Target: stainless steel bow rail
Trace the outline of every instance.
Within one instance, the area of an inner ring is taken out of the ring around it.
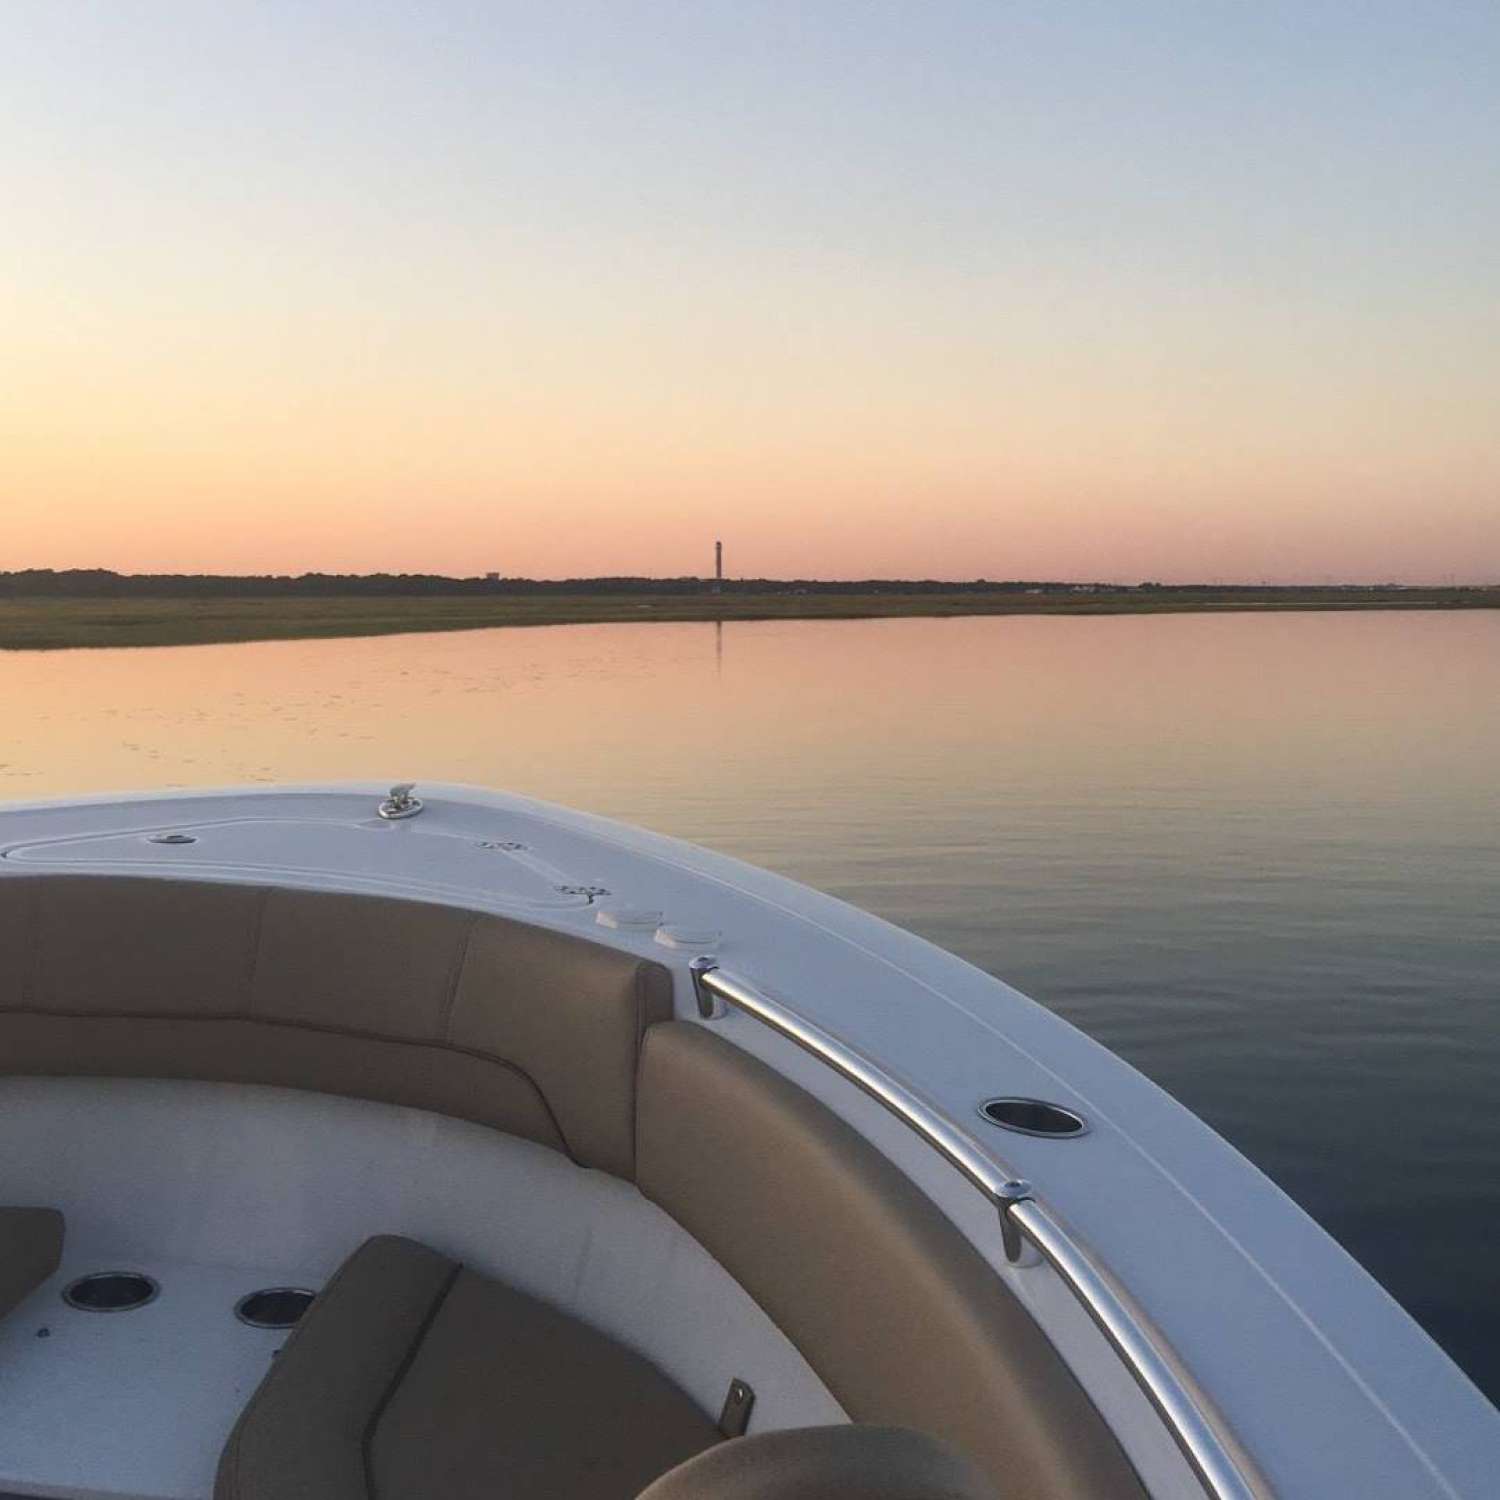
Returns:
[[[1205,1394],[1182,1366],[1162,1334],[1108,1270],[1066,1230],[1025,1181],[1015,1177],[973,1137],[866,1056],[706,957],[693,960],[689,967],[700,1014],[706,1019],[720,1018],[732,1007],[753,1017],[820,1060],[880,1104],[942,1156],[989,1199],[997,1210],[1006,1258],[1018,1263],[1028,1243],[1051,1266],[1108,1340],[1162,1418],[1205,1491],[1214,1500],[1270,1500],[1271,1490],[1232,1437]]]

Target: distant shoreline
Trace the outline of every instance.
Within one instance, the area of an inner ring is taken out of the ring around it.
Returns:
[[[1065,615],[1383,610],[1500,609],[1500,588],[1228,588],[1080,589],[1057,585],[1037,591],[1001,589],[866,593],[786,591],[748,592],[726,585],[726,592],[533,593],[204,597],[0,597],[0,651],[163,646],[365,636],[531,626],[655,621],[686,622]]]

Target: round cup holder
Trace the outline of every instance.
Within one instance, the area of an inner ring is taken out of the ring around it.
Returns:
[[[257,1290],[248,1294],[237,1302],[234,1309],[235,1315],[241,1322],[253,1327],[267,1329],[286,1329],[295,1325],[314,1299],[315,1293],[307,1289],[288,1287],[277,1287]]]
[[[82,1276],[69,1283],[62,1292],[63,1301],[75,1309],[94,1312],[124,1312],[144,1306],[158,1297],[160,1286],[153,1278],[137,1272],[109,1271]]]
[[[979,1107],[979,1113],[991,1124],[1020,1133],[1051,1138],[1075,1137],[1088,1132],[1088,1124],[1082,1116],[1071,1110],[1047,1101],[1021,1097],[987,1099]]]

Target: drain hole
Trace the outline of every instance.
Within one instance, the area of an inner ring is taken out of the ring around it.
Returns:
[[[159,1292],[159,1284],[151,1277],[138,1273],[116,1271],[90,1274],[74,1280],[62,1292],[63,1299],[68,1305],[81,1310],[107,1312],[131,1310],[145,1305],[155,1299]]]
[[[316,1295],[310,1290],[283,1287],[258,1290],[242,1298],[235,1306],[235,1315],[244,1323],[257,1328],[285,1329],[295,1325]]]
[[[1083,1117],[1069,1109],[1045,1101],[1027,1098],[1000,1098],[986,1101],[980,1107],[980,1113],[993,1124],[1021,1133],[1053,1137],[1077,1136],[1086,1132],[1088,1127]]]

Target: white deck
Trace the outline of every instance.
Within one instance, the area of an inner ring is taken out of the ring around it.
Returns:
[[[277,1269],[212,1267],[141,1256],[124,1258],[84,1251],[66,1254],[60,1271],[0,1323],[0,1486],[16,1494],[66,1497],[109,1496],[124,1500],[198,1500],[211,1494],[217,1459],[236,1415],[251,1395],[287,1334],[249,1327],[234,1317],[232,1307],[246,1292],[273,1285],[308,1284],[306,1278]],[[60,1291],[73,1277],[103,1269],[128,1269],[154,1276],[163,1288],[157,1300],[138,1310],[111,1314],[76,1310],[63,1303]]]
[[[755,1387],[754,1430],[844,1420],[842,1410],[760,1308],[676,1223],[620,1179],[576,1167],[555,1151],[460,1121],[386,1105],[276,1089],[173,1081],[0,1078],[0,1202],[59,1206],[68,1218],[66,1259],[58,1275],[0,1323],[0,1492],[152,1500],[206,1500],[227,1432],[286,1335],[248,1328],[233,1316],[233,1304],[249,1291],[280,1285],[320,1286],[343,1258],[373,1233],[405,1233],[592,1323],[648,1356],[715,1417],[732,1375]],[[101,1270],[140,1270],[161,1282],[161,1296],[143,1308],[113,1313],[72,1310],[59,1297],[71,1277]]]

